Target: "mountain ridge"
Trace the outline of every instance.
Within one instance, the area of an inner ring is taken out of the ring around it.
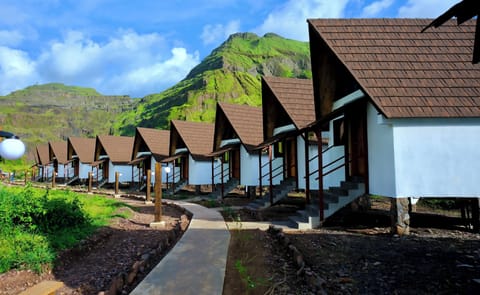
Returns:
[[[303,78],[311,78],[311,70],[308,43],[287,39],[272,33],[260,37],[253,33],[237,33],[228,37],[226,41],[215,49],[187,74],[185,78],[173,86],[161,92],[133,99],[126,95],[102,95],[92,88],[65,85],[61,83],[50,83],[39,85],[33,85],[0,97],[0,128],[18,134],[26,143],[31,154],[37,144],[65,139],[71,136],[93,137],[101,134],[133,135],[136,127],[167,129],[172,119],[213,122],[215,118],[216,102],[224,102],[261,106],[261,76],[273,76]]]
[[[309,43],[284,38],[272,33],[260,37],[253,33],[237,33],[232,35],[201,62],[191,70],[183,80],[170,88],[160,93],[150,95],[140,99],[132,112],[120,115],[119,119],[114,125],[114,129],[117,134],[132,135],[136,126],[164,129],[168,128],[169,121],[175,119],[214,122],[216,103],[220,101],[257,106],[261,105],[261,76],[274,76],[298,78],[311,78]]]

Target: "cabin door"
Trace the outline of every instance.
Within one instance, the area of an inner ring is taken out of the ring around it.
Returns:
[[[74,167],[74,174],[75,176],[79,176],[79,174],[80,162],[78,158],[74,159],[73,165]]]
[[[240,179],[240,151],[239,149],[235,149],[230,151],[230,163],[229,163],[231,170],[231,177],[236,179]]]
[[[358,176],[362,177],[365,181],[368,175],[368,166],[367,149],[368,145],[367,136],[366,107],[366,102],[360,102],[355,104],[346,111],[345,116],[347,139],[346,154],[347,166],[346,173],[347,179],[352,179],[352,177]]]
[[[178,159],[180,161],[181,179],[184,180],[188,179],[188,173],[189,175],[188,169],[189,169],[188,165],[189,159],[188,161],[188,156],[184,157],[182,157]]]
[[[285,143],[285,160],[286,178],[296,178],[297,176],[297,165],[296,160],[297,150],[296,137],[288,139],[287,139]]]

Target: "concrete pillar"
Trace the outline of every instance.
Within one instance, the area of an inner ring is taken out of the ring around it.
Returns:
[[[256,197],[256,186],[248,186],[247,189],[247,197],[250,199],[255,199]]]
[[[392,220],[392,233],[400,235],[408,235],[409,233],[410,218],[409,213],[409,198],[391,198],[391,207],[390,212]]]
[[[480,231],[480,217],[479,210],[480,206],[479,201],[480,199],[478,198],[472,198],[471,201],[471,208],[472,215],[471,213],[472,220],[472,224],[473,230],[475,233],[479,233]]]
[[[195,185],[195,193],[196,195],[200,195],[201,193],[201,186],[199,185]]]

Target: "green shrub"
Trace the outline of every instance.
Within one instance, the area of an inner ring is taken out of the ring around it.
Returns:
[[[126,204],[102,197],[81,195],[67,191],[35,189],[28,185],[24,188],[14,187],[5,187],[0,184],[0,273],[13,269],[29,269],[40,272],[52,265],[57,251],[74,246],[90,234],[94,232],[96,228],[108,224],[109,220],[115,216],[120,216],[115,212]]]

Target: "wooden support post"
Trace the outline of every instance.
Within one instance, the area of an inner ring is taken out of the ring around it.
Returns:
[[[89,172],[88,173],[88,193],[91,193],[92,191],[92,184],[93,180],[92,173],[91,171]]]
[[[212,193],[214,192],[215,184],[215,157],[212,157],[211,160],[211,171],[212,169],[211,177]],[[167,179],[167,190],[168,188],[168,177]]]
[[[262,171],[262,160],[261,162],[262,156],[262,149],[259,149],[258,153],[259,161],[259,183],[260,193],[260,197],[262,197],[262,193],[263,189],[262,184],[262,180],[263,176]]]
[[[52,187],[53,189],[56,185],[56,174],[55,169],[52,174]]]
[[[320,222],[321,224],[324,220],[324,198],[323,177],[323,160],[322,141],[321,126],[317,126],[317,128],[315,131],[317,137],[318,145],[318,182],[319,190],[318,194],[319,200],[319,216]]]
[[[162,172],[161,165],[160,163],[156,163],[155,168],[155,184],[154,188],[155,194],[155,217],[154,221],[156,222],[160,222],[162,218]]]
[[[221,197],[223,200],[224,196],[224,166],[223,168],[224,162],[224,157],[223,155],[221,162]]]
[[[151,201],[151,170],[149,169],[147,170],[146,181],[146,198],[145,202],[150,203]]]
[[[119,191],[119,173],[117,170],[115,173],[115,195],[118,195]]]
[[[307,130],[305,133],[304,143],[305,155],[305,177],[306,187],[305,185],[306,204],[310,204],[310,164],[309,145],[309,141],[308,137],[309,133]]]
[[[24,180],[24,184],[26,187],[27,183],[28,170],[25,170]]]
[[[172,163],[172,181],[171,190],[173,196],[175,193],[175,160],[173,160]]]
[[[268,149],[269,161],[269,176],[270,174],[269,181],[269,185],[270,201],[270,205],[273,206],[273,187],[272,168],[272,160],[273,154],[272,149],[272,145],[269,145]]]

